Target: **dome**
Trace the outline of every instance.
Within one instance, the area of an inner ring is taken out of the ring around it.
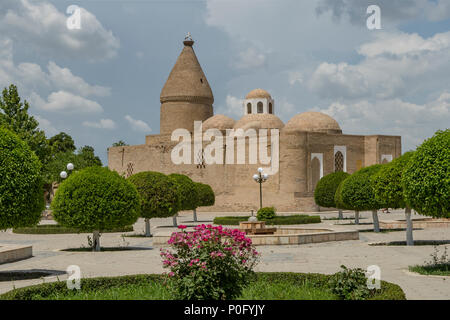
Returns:
[[[285,130],[296,131],[322,132],[326,133],[337,134],[342,134],[342,130],[336,120],[329,116],[323,113],[319,112],[305,112],[296,115],[292,118],[286,123]]]
[[[234,129],[242,128],[244,131],[251,128],[256,129],[280,129],[284,127],[283,122],[276,116],[272,114],[246,114],[234,125]]]
[[[209,129],[215,129],[222,130],[231,129],[233,128],[235,124],[235,120],[231,118],[221,114],[220,114],[212,116],[205,121],[203,122],[202,127],[203,131],[205,131]]]
[[[265,90],[261,89],[257,88],[259,89],[255,89],[248,93],[245,99],[254,99],[263,98],[272,99],[271,95]]]

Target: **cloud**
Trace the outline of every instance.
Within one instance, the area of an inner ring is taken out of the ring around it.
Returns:
[[[141,132],[148,132],[152,131],[152,130],[147,123],[141,120],[137,120],[133,118],[129,115],[126,115],[125,118],[129,123],[134,131]]]
[[[87,127],[103,129],[115,129],[116,127],[116,125],[114,121],[110,119],[101,119],[97,122],[85,121],[81,124],[86,127]]]
[[[7,35],[16,41],[48,56],[59,57],[65,57],[73,59],[86,59],[89,61],[95,61],[108,59],[115,56],[120,46],[119,40],[114,36],[110,30],[106,30],[93,14],[81,7],[81,29],[77,30],[68,30],[66,22],[69,15],[59,11],[55,6],[47,1],[11,0],[2,0],[0,3],[0,32]]]
[[[96,102],[77,95],[71,93],[66,91],[56,91],[58,92],[53,92],[48,96],[47,101],[43,100],[40,96],[35,93],[33,93],[30,99],[33,103],[34,102],[37,108],[49,112],[56,112],[70,114],[101,113],[103,109],[100,104]]]
[[[48,138],[49,137],[56,135],[59,131],[52,125],[50,121],[46,119],[39,116],[35,116],[34,118],[39,122],[39,128],[45,132]]]
[[[259,53],[253,48],[249,48],[239,53],[238,58],[238,59],[234,64],[235,67],[239,69],[247,69],[258,68],[264,65],[265,63],[266,58],[264,54],[260,53]]]

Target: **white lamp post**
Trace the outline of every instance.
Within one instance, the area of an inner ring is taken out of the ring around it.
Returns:
[[[67,169],[67,171],[61,171],[60,176],[62,179],[66,179],[70,173],[74,170],[74,164],[70,163],[68,163],[66,167]],[[68,171],[70,172],[67,172]]]
[[[262,208],[262,183],[268,180],[269,175],[265,173],[263,173],[263,169],[261,167],[259,168],[258,169],[258,174],[253,175],[253,180],[254,178],[255,182],[259,183],[260,187],[260,208]]]

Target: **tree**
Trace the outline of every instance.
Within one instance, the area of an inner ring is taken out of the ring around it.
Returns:
[[[432,138],[427,139],[417,149],[406,166],[402,176],[402,182],[406,203],[420,214],[438,218],[450,218],[450,129],[437,131]]]
[[[61,152],[73,152],[77,149],[76,148],[73,138],[69,135],[63,132],[60,132],[60,133],[48,139],[48,145],[50,146],[52,154],[53,155],[57,154]]]
[[[382,202],[378,201],[375,197],[371,177],[379,171],[383,165],[377,164],[359,170],[343,181],[341,193],[343,202],[358,211],[371,210],[373,219],[374,229],[375,232],[380,232],[377,210],[387,206]]]
[[[100,251],[100,234],[102,231],[134,224],[140,215],[140,200],[139,195],[134,185],[121,176],[116,171],[111,171],[107,168],[97,166],[91,167],[75,172],[60,184],[52,203],[53,215],[55,220],[62,226],[76,228],[81,231],[93,232],[93,250]]]
[[[358,210],[350,205],[346,204],[342,199],[342,192],[343,186],[345,179],[339,184],[339,185],[337,189],[336,190],[334,201],[335,201],[336,208],[340,209],[341,210],[354,210],[355,212],[355,224],[359,226],[359,210]],[[350,175],[346,178],[347,179]]]
[[[197,207],[209,206],[213,206],[215,202],[215,195],[213,189],[209,185],[201,183],[195,183],[195,187],[197,191],[198,198]],[[193,218],[194,222],[197,222],[197,218],[196,209],[195,207],[193,210]]]
[[[197,208],[198,198],[197,190],[193,181],[186,175],[178,174],[173,173],[168,176],[176,182],[177,191],[180,199],[180,210],[193,210]],[[173,219],[174,226],[177,226],[176,215],[172,217]]]
[[[50,153],[50,151],[44,131],[38,129],[39,124],[37,120],[28,114],[29,105],[26,100],[22,103],[16,86],[12,84],[7,88],[4,89],[0,98],[0,126],[4,127],[17,134],[19,138],[28,144],[31,149],[39,158],[42,164],[46,163],[48,157]]]
[[[0,128],[0,230],[11,228],[30,226],[36,225],[40,221],[42,212],[44,208],[44,199],[41,175],[41,163],[30,147],[15,134],[4,128]]]
[[[314,197],[316,204],[320,206],[325,207],[337,208],[335,198],[336,191],[339,186],[339,184],[349,176],[350,176],[347,172],[338,171],[340,172],[335,172],[327,175],[321,178],[317,184],[314,193]],[[343,219],[342,209],[338,207],[339,211],[339,219]]]
[[[407,245],[413,245],[413,227],[411,219],[411,208],[406,204],[402,184],[401,182],[403,173],[406,166],[409,162],[414,153],[415,152],[407,152],[400,157],[385,165],[375,174],[371,178],[376,199],[380,202],[386,203],[386,207],[396,209],[401,208],[405,208],[405,213],[407,225],[406,237],[407,239]]]
[[[112,147],[124,146],[128,146],[128,144],[121,140],[119,140],[119,141],[112,144]]]
[[[177,187],[174,181],[162,173],[149,171],[147,172],[142,172],[132,175],[128,179],[136,188],[140,196],[140,203],[141,207],[140,211],[141,217],[145,218],[145,234],[147,237],[151,237],[150,226],[150,218],[159,217],[163,218],[172,216],[177,213],[180,208],[180,200],[177,191]]]
[[[98,156],[95,156],[95,152],[93,147],[89,146],[83,146],[78,152],[78,153],[83,160],[86,166],[86,167],[91,166],[102,166],[102,162]]]

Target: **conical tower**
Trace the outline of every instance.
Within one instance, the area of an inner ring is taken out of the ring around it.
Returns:
[[[160,99],[161,104],[160,119],[160,134],[171,134],[175,129],[184,128],[192,132],[194,127],[194,121],[199,120],[204,121],[213,115],[213,109],[212,105],[214,100],[213,94],[205,75],[198,61],[192,46],[194,42],[188,33],[183,43],[184,47],[175,64],[161,92]]]

